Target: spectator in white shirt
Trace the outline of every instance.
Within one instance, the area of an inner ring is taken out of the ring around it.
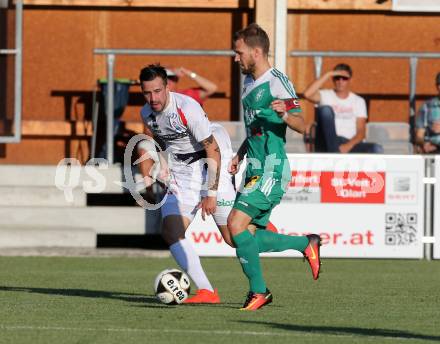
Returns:
[[[383,153],[383,148],[379,144],[363,142],[365,138],[367,115],[366,101],[358,95],[350,91],[350,82],[353,74],[350,66],[342,63],[335,66],[333,70],[326,73],[312,83],[304,92],[304,97],[308,100],[318,105],[316,113],[316,123],[317,121],[315,144],[315,150],[320,152],[345,153]],[[320,89],[331,77],[334,85],[334,89]]]

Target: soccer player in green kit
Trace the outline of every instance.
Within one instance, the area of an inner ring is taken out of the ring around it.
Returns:
[[[271,293],[267,288],[262,273],[259,256],[259,252],[279,252],[289,249],[299,250],[309,262],[315,280],[319,277],[320,265],[319,249],[321,242],[319,235],[295,236],[284,235],[265,230],[271,211],[280,201],[291,179],[291,172],[284,146],[287,127],[299,132],[304,132],[305,126],[298,100],[293,87],[286,75],[271,67],[268,60],[269,46],[269,39],[266,32],[256,24],[251,25],[235,33],[234,39],[235,62],[239,63],[242,73],[246,75],[244,83],[242,99],[247,136],[231,163],[229,170],[232,174],[237,173],[240,164],[246,153],[248,163],[246,169],[245,184],[243,189],[238,193],[232,210],[228,218],[228,227],[236,248],[236,253],[243,270],[249,281],[250,290],[241,310],[256,310],[271,302],[273,298]],[[257,227],[254,235],[248,228]]]

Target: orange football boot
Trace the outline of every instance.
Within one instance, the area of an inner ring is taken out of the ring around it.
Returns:
[[[196,295],[192,297],[187,298],[183,303],[186,304],[219,304],[220,302],[220,297],[219,297],[217,289],[216,288],[213,292],[207,289],[200,289],[196,291]]]
[[[254,311],[257,310],[273,301],[273,296],[267,288],[265,293],[255,293],[251,291],[248,294],[245,302],[243,306],[240,310]]]
[[[317,280],[319,276],[321,266],[320,253],[321,240],[319,235],[315,234],[311,234],[306,236],[309,240],[309,243],[303,253],[304,257],[309,263],[312,271],[313,279]]]

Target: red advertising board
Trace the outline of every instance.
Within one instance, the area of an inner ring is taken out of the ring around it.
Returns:
[[[377,203],[385,203],[385,172],[358,172],[336,171],[293,171],[290,186],[292,188],[320,188],[320,199],[321,203],[368,203],[372,204]]]

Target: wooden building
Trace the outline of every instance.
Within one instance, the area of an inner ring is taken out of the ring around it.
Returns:
[[[73,157],[85,162],[89,157],[93,92],[98,89],[97,80],[106,76],[105,56],[93,54],[95,48],[211,49],[230,50],[233,32],[256,20],[264,27],[272,25],[265,8],[275,0],[28,0],[24,0],[23,45],[23,79],[22,142],[0,145],[0,164],[57,164],[63,157]],[[439,13],[412,13],[392,11],[390,0],[287,0],[287,51],[349,51],[438,52],[440,48]],[[407,122],[409,118],[409,64],[407,59],[368,59],[364,58],[324,59],[323,71],[330,69],[338,62],[348,62],[354,69],[353,89],[368,99],[369,121],[396,121]],[[231,57],[147,56],[118,56],[115,65],[115,77],[137,79],[140,68],[150,63],[158,62],[166,66],[184,66],[217,82],[219,86],[218,93],[206,102],[205,109],[212,120],[237,120],[239,104],[239,72]],[[434,77],[440,70],[440,60],[419,60],[417,72],[417,106],[425,99],[435,93]],[[293,81],[299,95],[315,76],[311,58],[289,58],[287,60],[287,72]],[[11,112],[13,59],[0,57],[0,113]],[[127,129],[140,131],[138,114],[142,101],[137,86],[131,86],[128,105],[122,118]],[[8,8],[0,9],[0,47],[12,47],[14,35],[14,7],[11,2]],[[313,122],[313,107],[302,102],[307,123]],[[182,80],[182,87],[191,86],[191,80]]]

